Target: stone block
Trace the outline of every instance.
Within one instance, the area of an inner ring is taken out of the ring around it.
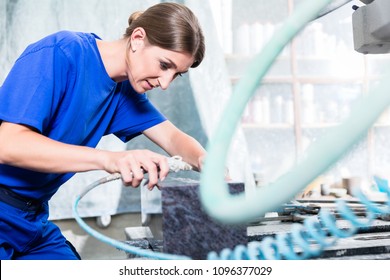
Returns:
[[[189,256],[193,259],[207,259],[207,254],[212,251],[220,252],[224,248],[233,248],[239,244],[247,244],[247,225],[231,225],[223,224],[214,220],[203,210],[198,193],[199,187],[199,182],[192,180],[188,181],[175,179],[161,184],[162,200],[163,230],[163,251],[166,253]],[[236,194],[244,191],[244,183],[228,183],[230,194]]]

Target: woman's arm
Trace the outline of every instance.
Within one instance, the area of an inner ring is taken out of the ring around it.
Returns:
[[[157,184],[159,178],[162,179],[166,177],[169,171],[166,157],[147,150],[136,150],[120,152],[105,151],[92,148],[66,144],[47,138],[34,130],[26,126],[6,122],[2,122],[0,126],[0,164],[5,164],[39,172],[52,173],[82,172],[93,170],[104,170],[110,173],[121,173],[122,179],[126,185],[138,186],[144,177],[142,169],[149,173],[149,186],[153,186]]]
[[[144,131],[144,134],[155,143],[165,150],[168,154],[172,156],[177,155],[181,156],[185,162],[189,163],[195,170],[200,171],[202,167],[202,163],[206,154],[205,149],[201,146],[199,142],[192,137],[185,133],[180,130],[169,121],[165,121]]]

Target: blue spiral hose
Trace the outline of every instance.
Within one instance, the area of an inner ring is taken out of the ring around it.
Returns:
[[[346,230],[337,225],[335,215],[328,210],[322,208],[317,217],[316,215],[305,219],[303,224],[294,223],[291,228],[291,232],[287,233],[280,233],[273,237],[266,237],[261,242],[257,241],[249,242],[247,246],[239,245],[232,249],[224,249],[220,253],[212,252],[208,253],[208,259],[213,260],[236,260],[241,259],[262,260],[279,260],[283,259],[296,260],[306,259],[320,256],[325,249],[335,244],[338,239],[350,237],[356,233],[361,228],[368,227],[378,215],[390,215],[390,189],[388,185],[380,184],[377,180],[378,188],[387,195],[387,202],[384,204],[377,204],[372,202],[359,190],[355,190],[353,194],[366,208],[366,214],[364,218],[357,217],[343,199],[336,201],[336,207],[342,218],[350,223],[350,228]]]

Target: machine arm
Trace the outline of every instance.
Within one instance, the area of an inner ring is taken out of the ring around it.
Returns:
[[[352,16],[353,33],[354,43],[354,49],[358,52],[365,54],[379,54],[390,53],[390,0],[359,0],[365,4],[367,4],[356,9]]]

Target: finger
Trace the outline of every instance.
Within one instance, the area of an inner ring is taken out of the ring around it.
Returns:
[[[232,179],[230,175],[229,169],[227,168],[225,168],[225,174],[224,175],[225,181],[232,181]]]
[[[146,178],[143,183],[143,185],[147,185],[149,183],[149,179],[147,178]]]
[[[140,167],[139,166],[138,161],[133,157],[126,155],[127,156],[121,158],[118,162],[118,168],[122,178],[122,180],[125,186],[131,186],[136,187],[137,183],[136,176],[140,176],[136,174],[135,169]]]
[[[159,158],[154,162],[158,165],[159,169],[159,178],[162,182],[165,179],[169,172],[170,171],[167,157],[163,157],[165,156]]]
[[[133,178],[132,179],[131,185],[134,187],[138,187],[141,183],[144,178],[144,170],[137,164],[136,166],[131,168]]]
[[[205,155],[201,156],[198,160],[199,168],[198,168],[200,172],[202,170],[204,163],[205,159]]]
[[[148,189],[151,190],[155,187],[153,186],[158,183],[158,166],[153,162],[155,161],[149,161],[143,165],[143,167],[148,173]]]
[[[144,175],[143,171],[140,167],[140,165],[136,159],[132,158],[127,158],[126,162],[120,166],[120,171],[122,178],[123,183],[127,186],[138,187],[144,177]]]
[[[149,191],[153,190],[153,188],[150,188],[149,185],[149,178],[145,178],[147,179],[144,179],[143,184],[143,186],[146,186]]]
[[[133,173],[127,168],[125,168],[120,171],[123,184],[126,186],[131,186],[133,178]]]

